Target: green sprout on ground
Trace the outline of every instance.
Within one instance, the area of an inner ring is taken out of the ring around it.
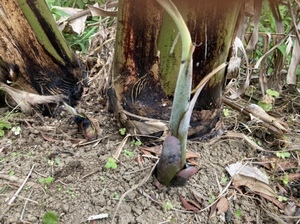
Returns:
[[[54,179],[54,178],[50,176],[45,178],[42,177],[38,179],[38,182],[43,185],[46,190],[50,184],[53,183]]]
[[[42,222],[44,224],[58,224],[58,216],[56,212],[52,211],[48,211],[48,213],[47,211],[43,217]]]
[[[0,119],[0,137],[3,137],[5,134],[5,130],[7,130],[11,129],[11,123],[2,121]]]
[[[236,209],[234,213],[235,217],[237,217],[237,218],[241,217],[242,213],[240,209]]]
[[[170,209],[173,209],[174,206],[173,205],[171,202],[167,201],[168,202],[164,202],[162,205],[162,209],[164,213],[165,212],[172,210]]]
[[[134,153],[131,151],[125,149],[123,152],[125,156],[132,157],[130,158],[134,157]]]
[[[224,117],[228,117],[230,114],[230,110],[228,108],[224,108],[223,111],[223,113]]]
[[[74,193],[72,189],[68,188],[67,187],[66,193],[70,195],[72,196],[70,197],[76,198],[76,194]]]
[[[10,176],[14,176],[15,175],[15,171],[14,170],[10,170],[8,175]]]
[[[209,201],[209,204],[213,204],[215,201],[216,197],[214,195],[209,199],[208,203]]]
[[[137,146],[141,146],[142,144],[143,143],[139,140],[132,140],[130,144],[131,147]]]
[[[278,158],[285,159],[290,157],[291,155],[289,152],[285,151],[283,152],[277,152],[276,155]]]
[[[288,185],[289,181],[289,177],[288,174],[285,174],[282,180],[282,181],[284,185]]]
[[[109,157],[107,163],[105,164],[105,168],[108,169],[117,169],[118,166],[115,159],[113,157]]]
[[[279,92],[276,91],[271,89],[267,89],[266,92],[266,97],[265,95],[264,100],[258,102],[258,105],[266,111],[270,111],[273,107],[273,104],[275,100],[275,98],[278,98],[279,96]]]
[[[124,136],[126,133],[126,128],[120,128],[119,131],[120,134]]]

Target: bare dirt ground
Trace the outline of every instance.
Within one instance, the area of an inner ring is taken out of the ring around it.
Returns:
[[[120,134],[119,129],[112,114],[108,112],[106,102],[98,89],[99,79],[91,78],[89,87],[85,92],[77,108],[80,113],[84,113],[99,121],[101,133],[95,141],[87,142],[70,116],[63,112],[59,113],[55,118],[43,117],[37,113],[31,116],[25,116],[20,113],[11,114],[9,119],[13,127],[21,127],[20,135],[16,135],[11,131],[7,131],[5,136],[0,138],[0,224],[19,223],[42,223],[43,215],[52,210],[59,216],[59,223],[111,223],[115,213],[115,223],[296,223],[299,210],[300,188],[299,173],[300,126],[298,109],[289,113],[281,113],[279,117],[290,125],[290,132],[283,139],[287,143],[284,149],[290,149],[290,156],[283,161],[289,161],[285,171],[266,166],[274,157],[280,146],[280,141],[268,133],[258,124],[249,123],[238,113],[230,109],[230,115],[224,119],[224,130],[247,134],[267,151],[256,150],[242,138],[215,138],[205,142],[188,142],[188,150],[199,155],[194,161],[200,169],[188,182],[185,187],[175,187],[158,189],[153,185],[153,175],[143,184],[136,188],[149,173],[156,162],[156,158],[141,157],[146,153],[140,149],[147,146],[147,140],[143,139],[141,147],[131,143],[137,139],[129,137],[122,149],[116,169],[108,169],[104,166],[120,147],[125,136]],[[233,188],[230,177],[225,169],[227,165],[237,162],[258,167],[270,177],[270,187],[276,191],[278,196],[282,196],[281,208],[265,198],[243,186]],[[216,209],[212,204],[222,191],[230,204],[224,215],[222,207],[217,209],[222,214],[212,215],[211,211]],[[197,212],[189,211],[183,206],[179,195],[198,204]],[[281,177],[284,174],[298,174],[298,179],[290,179],[285,186]],[[0,121],[7,117],[8,108],[1,107]],[[89,221],[89,216],[107,214],[106,218]],[[18,192],[19,188],[27,176],[24,187]],[[263,167],[261,162],[263,158],[268,158]],[[133,190],[122,199],[124,192]],[[294,210],[288,213],[290,204]],[[289,214],[293,219],[285,219]],[[112,63],[107,59],[105,63]],[[121,205],[117,206],[121,198]],[[194,199],[196,194],[199,200]],[[276,160],[279,165],[284,166]]]
[[[101,105],[92,95],[86,94],[78,107],[85,108],[83,111],[99,121],[102,133],[96,141],[81,143],[84,138],[71,118],[63,113],[60,117],[53,118],[43,117],[37,114],[30,116],[15,114],[11,120],[14,126],[21,126],[21,132],[18,136],[10,132],[0,139],[0,223],[42,223],[42,216],[49,211],[55,211],[59,217],[59,223],[111,223],[113,215],[116,211],[115,223],[226,223],[277,223],[275,216],[279,217],[282,213],[280,209],[264,199],[253,194],[229,188],[226,195],[229,201],[229,211],[225,215],[220,215],[210,218],[210,211],[209,204],[220,192],[220,187],[224,189],[230,178],[224,167],[237,161],[246,162],[256,161],[260,157],[271,153],[259,152],[251,147],[244,140],[231,138],[227,139],[216,138],[206,142],[190,142],[188,146],[189,151],[200,154],[196,161],[200,169],[198,173],[189,180],[186,186],[182,187],[157,189],[153,184],[152,175],[147,182],[130,193],[124,198],[118,210],[117,205],[122,194],[141,182],[144,177],[148,175],[156,160],[149,158],[144,158],[142,163],[138,163],[137,158],[143,154],[139,147],[130,144],[133,138],[129,138],[120,155],[117,169],[108,169],[104,167],[109,158],[114,154],[124,138],[120,133],[112,114],[108,113],[105,106]],[[203,200],[200,209],[204,210],[197,213],[186,211],[179,199],[179,194],[185,198],[194,200],[192,192],[197,192]],[[29,173],[31,173],[25,185],[12,204],[8,205],[10,200],[17,191],[21,184]],[[88,221],[89,216],[106,213],[108,217],[100,220]],[[227,118],[224,125],[231,129],[236,126],[232,118]],[[299,139],[295,133],[293,145],[300,145]],[[125,155],[124,150],[133,152],[134,156]],[[49,177],[55,178],[49,183],[42,181]],[[163,209],[167,204],[171,204],[173,208]],[[299,184],[295,190],[299,199]],[[276,181],[270,185],[275,189]],[[298,167],[294,172],[300,172]]]

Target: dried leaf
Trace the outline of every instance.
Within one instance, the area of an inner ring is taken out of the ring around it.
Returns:
[[[236,174],[233,179],[233,183],[232,183],[234,187],[244,186],[248,187],[251,191],[255,193],[256,192],[262,193],[268,195],[272,197],[276,197],[276,195],[274,191],[269,185],[254,178],[245,176],[240,174]]]
[[[283,204],[279,201],[277,200],[279,199],[275,198],[263,193],[259,193],[257,194],[264,198],[268,200],[274,204],[275,205],[282,210],[284,209],[284,208]]]
[[[188,211],[193,211],[194,213],[198,213],[199,211],[199,209],[185,200],[182,196],[182,195],[179,194],[179,197],[182,204],[184,208]]]
[[[217,215],[223,214],[227,212],[229,208],[229,202],[227,198],[223,197],[221,197],[217,203],[217,207],[216,205],[217,211]]]
[[[92,15],[93,16],[105,16],[116,17],[117,15],[117,11],[108,11],[100,8],[96,6],[90,6],[92,5],[88,6],[88,8],[89,8]]]
[[[265,183],[268,184],[269,184],[268,177],[257,168],[256,167],[248,166],[249,165],[243,166],[240,162],[236,162],[238,163],[228,165],[226,168],[227,172],[229,173],[231,177],[235,176],[236,174],[240,174],[244,176],[250,177]]]

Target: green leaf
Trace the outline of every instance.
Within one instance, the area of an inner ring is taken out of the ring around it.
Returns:
[[[0,137],[3,137],[5,133],[1,128],[0,131]]]
[[[279,92],[276,91],[271,89],[267,89],[266,92],[267,95],[275,97],[279,97]]]
[[[124,152],[125,155],[130,157],[134,157],[134,153],[131,151],[125,149]]]
[[[43,217],[43,221],[42,219],[43,224],[58,224],[58,214],[57,216],[56,212],[52,211],[48,211],[48,213],[47,211]]]
[[[5,129],[3,128],[7,129],[11,129],[11,123],[0,121],[0,129]]]
[[[126,128],[121,128],[120,127],[119,132],[121,135],[125,135],[126,133]]]
[[[279,49],[283,56],[286,56],[286,51],[287,45],[285,44],[283,44],[277,47]]]
[[[228,108],[224,108],[223,111],[223,113],[224,117],[228,117],[230,113],[229,109]]]
[[[285,152],[277,152],[276,155],[279,159],[280,158],[285,159],[290,157],[292,155],[288,152],[284,151]]]
[[[258,106],[259,106],[266,111],[270,111],[272,108],[272,104],[268,104],[264,102],[260,101],[258,102]]]
[[[237,209],[234,214],[235,214],[236,217],[240,217],[241,215],[241,210],[239,209]]]
[[[109,157],[107,162],[105,166],[105,168],[110,169],[116,169],[117,168],[117,164],[115,159],[111,157]]]

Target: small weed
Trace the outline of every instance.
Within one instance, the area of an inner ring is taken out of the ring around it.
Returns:
[[[283,202],[285,202],[289,199],[283,196],[278,196],[278,201]]]
[[[236,209],[238,210],[235,210],[234,214],[238,219],[242,214],[242,213],[240,209]]]
[[[115,159],[113,157],[109,157],[107,163],[105,164],[105,168],[110,169],[117,169],[118,166]]]
[[[174,208],[172,207],[174,207],[172,203],[167,201],[168,202],[164,202],[162,205],[162,208],[163,212],[166,212],[172,209]]]
[[[118,193],[116,192],[113,193],[113,198],[116,199],[120,199],[120,197]]]
[[[50,184],[53,183],[54,179],[54,178],[49,176],[49,177],[44,178],[42,177],[38,179],[38,182],[43,185],[46,190]]]
[[[106,179],[102,176],[99,177],[100,181],[104,181]]]
[[[273,98],[278,98],[279,96],[279,92],[276,91],[271,89],[267,89],[266,92],[266,98],[265,96],[264,100],[258,102],[258,105],[266,111],[270,111],[272,109],[273,105],[275,99]]]
[[[8,175],[10,176],[14,176],[15,175],[15,171],[14,170],[10,170]]]
[[[279,159],[280,158],[285,159],[290,157],[292,155],[288,152],[277,152],[276,155]]]
[[[284,184],[284,185],[288,185],[289,181],[289,177],[288,174],[285,174],[282,180]]]
[[[63,188],[63,187],[60,183],[57,187],[58,191],[61,192]]]
[[[47,211],[43,217],[42,222],[44,224],[57,224],[58,222],[58,214],[57,216],[56,212],[52,211],[48,211],[48,213]]]
[[[126,133],[126,128],[120,128],[119,131],[120,134],[124,136]]]
[[[210,198],[212,199],[209,199],[209,204],[211,204],[215,202],[216,197],[214,195]]]
[[[228,181],[228,177],[224,176],[221,178],[220,184],[221,183],[222,184],[226,184]]]
[[[139,140],[132,140],[130,144],[131,147],[137,146],[141,146],[142,144],[143,143]]]
[[[67,188],[66,193],[70,195],[72,196],[70,197],[76,198],[76,196],[74,192],[69,188]]]
[[[124,151],[123,151],[125,156],[132,157],[130,158],[134,157],[134,153],[131,151],[125,149]]]
[[[223,111],[223,113],[224,117],[228,117],[230,114],[230,110],[228,108],[224,108]]]
[[[0,119],[0,137],[3,137],[5,134],[5,128],[7,130],[11,129],[11,123],[2,121]]]
[[[5,192],[7,189],[7,185],[3,185],[3,186],[0,190],[0,194],[6,193]]]

